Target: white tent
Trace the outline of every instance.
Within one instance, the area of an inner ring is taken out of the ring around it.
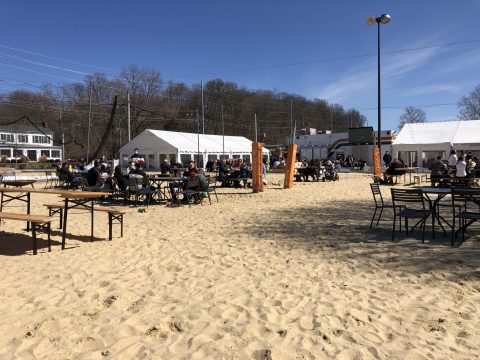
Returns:
[[[480,120],[463,120],[461,121],[452,121],[423,123],[405,124],[397,137],[393,143],[393,156],[402,158],[408,165],[419,166],[425,166],[429,160],[438,156],[448,157],[451,149],[470,151],[477,153],[480,151]],[[417,161],[421,158],[421,164]]]
[[[135,148],[138,148],[140,154],[145,160],[149,169],[159,169],[160,165],[165,159],[182,163],[186,163],[191,160],[195,160],[200,166],[204,166],[204,161],[222,158],[224,153],[226,158],[241,158],[249,162],[251,161],[252,142],[245,137],[235,136],[207,135],[199,134],[146,129],[119,150],[120,153],[121,165],[126,166]],[[264,148],[264,156],[269,156],[269,150]]]

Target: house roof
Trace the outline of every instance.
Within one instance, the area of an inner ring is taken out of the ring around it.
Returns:
[[[447,143],[453,146],[460,144],[480,144],[480,120],[462,120],[460,121],[432,122],[424,123],[405,124],[396,138],[393,143],[393,145],[442,144]]]
[[[34,125],[16,124],[4,125],[0,124],[0,132],[19,133],[40,133],[42,132],[47,135],[51,135],[54,133],[52,129],[39,126],[38,127],[41,131],[37,130],[37,129]]]

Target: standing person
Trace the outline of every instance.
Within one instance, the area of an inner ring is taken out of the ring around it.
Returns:
[[[456,150],[452,149],[450,155],[448,162],[448,166],[452,168],[455,168],[456,165],[458,160],[456,153]]]
[[[383,160],[386,167],[389,167],[392,161],[392,157],[390,153],[388,152],[390,151],[386,151],[383,157]]]
[[[466,177],[467,175],[467,165],[465,161],[464,160],[463,156],[460,156],[456,164],[456,177]]]
[[[131,157],[132,160],[136,159],[140,159],[142,158],[140,154],[139,153],[139,149],[137,148],[134,149],[134,153]]]

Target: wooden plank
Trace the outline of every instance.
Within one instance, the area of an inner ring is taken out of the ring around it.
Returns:
[[[0,212],[0,219],[15,220],[22,221],[26,221],[36,223],[46,223],[51,222],[55,219],[52,217],[41,215],[24,214],[14,213],[10,213]]]

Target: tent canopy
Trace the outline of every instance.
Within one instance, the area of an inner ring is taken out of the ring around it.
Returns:
[[[465,120],[463,121],[453,121],[439,122],[421,123],[405,124],[396,139],[394,140],[393,145],[412,145],[447,144],[451,146],[480,144],[480,120]]]
[[[252,150],[252,142],[245,137],[235,136],[224,136],[224,146],[222,135],[211,135],[180,132],[146,129],[140,134],[119,150],[121,151],[128,151],[136,147],[140,149],[154,149],[158,151],[196,154],[199,150],[201,153],[220,154],[225,150],[225,153],[232,154],[250,154]],[[262,153],[268,154],[269,150],[264,148]]]

